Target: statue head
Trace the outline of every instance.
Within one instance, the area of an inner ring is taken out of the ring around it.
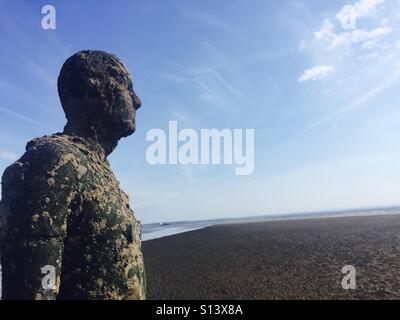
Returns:
[[[115,55],[101,51],[84,50],[76,53],[64,62],[58,78],[58,90],[62,106],[68,122],[63,132],[81,137],[95,139],[102,147],[107,155],[113,151],[120,139],[133,134],[136,128],[136,111],[141,105],[140,99],[133,90],[131,76],[125,65]]]

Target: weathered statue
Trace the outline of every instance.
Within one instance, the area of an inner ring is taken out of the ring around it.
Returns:
[[[0,219],[1,255],[3,278],[3,299],[145,299],[145,278],[141,245],[141,228],[128,204],[128,196],[121,190],[106,158],[115,148],[119,140],[132,134],[135,130],[136,110],[142,105],[132,88],[132,81],[129,71],[116,56],[100,51],[80,51],[65,61],[58,79],[58,88],[60,99],[68,121],[63,132],[33,140],[27,144],[26,153],[4,172],[2,183],[2,195]],[[55,281],[50,280],[55,269]]]

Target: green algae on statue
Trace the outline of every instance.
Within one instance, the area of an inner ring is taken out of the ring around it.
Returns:
[[[120,139],[134,133],[136,126],[136,111],[142,104],[133,90],[131,75],[122,62],[114,55],[105,52],[85,50],[77,53],[67,59],[62,68],[58,80],[58,91],[67,122],[63,132],[29,141],[23,156],[4,171],[2,182],[2,200],[0,206],[0,223],[1,255],[3,278],[3,299],[145,299],[145,278],[141,242],[141,227],[129,206],[128,196],[121,190],[106,157],[116,148]],[[54,286],[50,289],[43,285],[43,266],[54,266],[55,274]]]

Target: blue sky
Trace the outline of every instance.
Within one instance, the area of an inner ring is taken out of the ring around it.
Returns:
[[[63,130],[65,119],[57,94],[56,81],[61,66],[67,57],[82,49],[99,49],[115,53],[123,60],[133,74],[135,89],[144,104],[138,112],[138,128],[134,136],[123,140],[109,159],[122,186],[129,194],[136,215],[143,223],[164,220],[187,220],[400,204],[399,194],[400,186],[400,2],[396,0],[324,1],[266,1],[262,0],[200,1],[147,0],[131,1],[0,1],[0,172],[23,153],[26,142],[32,138]],[[150,166],[146,160],[146,133],[153,128],[167,129],[169,120],[177,120],[179,128],[232,128],[255,128],[255,170],[251,176],[234,176],[234,166]],[[41,7],[46,4],[55,5],[57,17],[57,30],[41,29]],[[356,18],[356,29],[343,28],[339,18],[346,12],[345,5],[351,5]]]

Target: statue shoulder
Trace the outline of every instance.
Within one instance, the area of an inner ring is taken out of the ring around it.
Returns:
[[[64,179],[68,179],[68,184],[71,184],[85,173],[86,169],[84,164],[88,162],[84,152],[78,147],[74,143],[71,139],[62,135],[53,135],[34,139],[27,144],[26,151],[23,156],[5,170],[2,180],[3,188],[3,192],[11,187],[15,190],[17,184],[22,183],[24,184],[35,183],[40,180],[45,180],[50,186],[58,180],[57,177]]]
[[[65,220],[72,202],[77,201],[77,196],[83,184],[79,181],[87,172],[85,164],[86,159],[84,153],[67,137],[55,135],[32,140],[27,145],[25,154],[4,172],[2,180],[2,207],[8,209],[9,214],[2,214],[1,223],[3,225],[2,230],[7,229],[7,236],[13,237],[18,235],[12,230],[18,230],[18,233],[27,236],[38,235],[65,236],[66,232]]]
[[[26,152],[21,158],[22,162],[26,161],[45,162],[57,162],[66,157],[72,158],[76,158],[77,161],[84,157],[85,154],[79,146],[72,137],[60,134],[54,134],[56,135],[46,136],[39,138],[34,139],[27,143],[26,148]]]

